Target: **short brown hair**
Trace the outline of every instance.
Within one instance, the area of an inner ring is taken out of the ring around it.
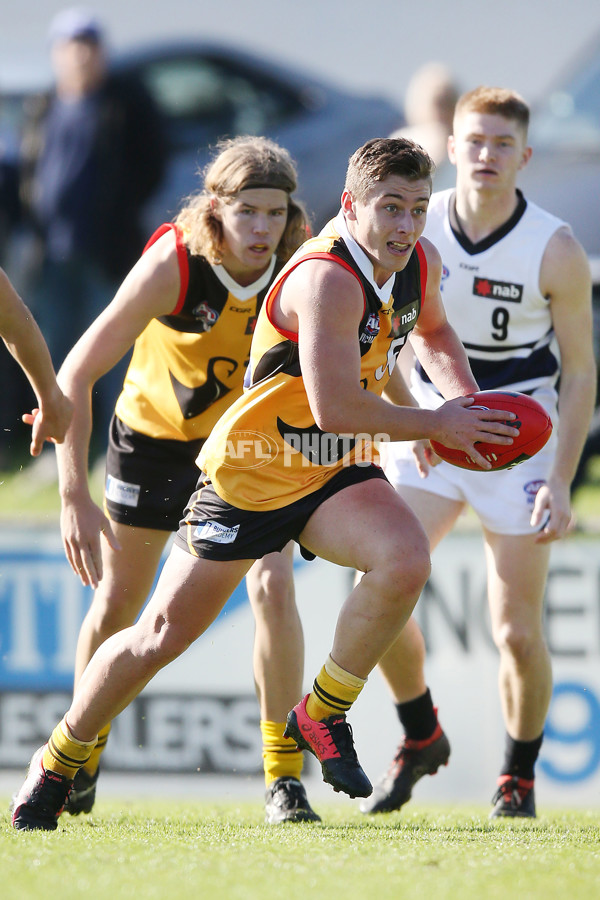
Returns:
[[[370,140],[357,150],[350,158],[346,174],[345,189],[361,200],[372,186],[393,174],[411,180],[431,179],[436,166],[427,152],[418,144],[408,138],[376,138]]]
[[[462,115],[469,112],[502,116],[504,118],[514,121],[522,128],[526,136],[528,130],[530,113],[528,104],[518,93],[509,89],[484,86],[480,86],[475,89],[463,94],[458,100],[455,109],[454,122]]]
[[[216,145],[212,159],[203,171],[204,189],[186,199],[183,207],[175,219],[175,223],[183,229],[185,242],[193,254],[205,256],[213,265],[219,263],[223,238],[222,225],[213,212],[211,200],[215,197],[226,203],[232,202],[242,190],[254,188],[272,188],[284,190],[288,195],[288,213],[285,231],[275,253],[282,261],[286,261],[307,237],[309,230],[307,215],[301,203],[290,196],[297,187],[297,175],[295,166],[289,152],[268,138],[257,136],[241,136],[231,139],[223,140]]]

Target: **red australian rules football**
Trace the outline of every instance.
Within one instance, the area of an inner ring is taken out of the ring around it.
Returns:
[[[517,392],[497,390],[477,392],[466,396],[472,396],[476,402],[469,409],[486,409],[505,410],[515,413],[516,419],[506,423],[519,429],[519,434],[510,445],[502,445],[485,442],[476,442],[477,449],[492,465],[492,470],[484,470],[471,459],[465,451],[449,448],[432,439],[430,443],[433,449],[442,459],[456,466],[481,472],[511,468],[536,454],[547,443],[552,431],[552,423],[548,414],[541,404],[530,396]]]

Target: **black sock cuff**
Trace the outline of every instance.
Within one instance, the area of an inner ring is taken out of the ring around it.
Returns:
[[[514,775],[529,780],[534,780],[534,767],[540,752],[544,736],[543,732],[539,737],[531,741],[522,741],[512,738],[507,732],[506,737],[504,762],[500,775]]]
[[[406,738],[410,740],[427,740],[433,733],[437,725],[437,717],[429,689],[423,695],[405,703],[396,704],[397,713],[404,730]]]

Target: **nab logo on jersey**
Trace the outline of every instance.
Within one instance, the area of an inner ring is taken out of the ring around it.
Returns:
[[[257,316],[250,316],[247,321],[245,332],[246,335],[253,335],[254,333],[257,321]]]
[[[418,317],[419,311],[419,299],[413,301],[410,305],[406,306],[400,310],[394,310],[391,318],[390,337],[394,339],[407,335],[411,331]]]
[[[492,280],[487,278],[475,277],[473,284],[473,295],[493,300],[502,300],[521,303],[523,294],[523,285]]]

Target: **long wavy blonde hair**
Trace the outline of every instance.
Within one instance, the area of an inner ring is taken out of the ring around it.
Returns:
[[[297,187],[297,172],[289,152],[266,137],[250,136],[240,136],[217,143],[213,158],[203,171],[203,189],[187,198],[174,221],[182,229],[187,246],[194,255],[202,255],[213,264],[220,263],[223,240],[222,223],[215,217],[211,201],[216,198],[227,203],[233,201],[241,190],[252,188],[274,188],[284,190],[288,195],[288,213],[286,227],[276,250],[277,257],[284,262],[288,260],[298,247],[309,235],[309,224],[307,214],[302,204],[291,196]]]

